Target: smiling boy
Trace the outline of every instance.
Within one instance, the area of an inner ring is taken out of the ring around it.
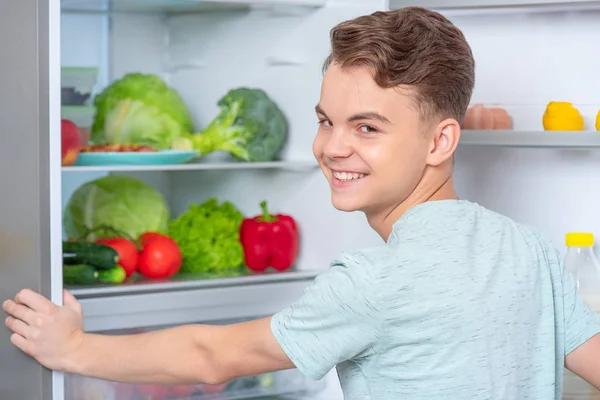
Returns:
[[[564,365],[600,389],[600,320],[582,301],[557,252],[540,233],[466,200],[459,200],[453,186],[453,156],[460,137],[460,125],[469,103],[474,83],[474,60],[463,34],[440,14],[419,8],[407,8],[396,11],[376,13],[339,24],[332,31],[332,52],[327,61],[317,113],[319,127],[312,149],[329,183],[333,205],[341,211],[364,211],[370,225],[385,241],[380,247],[344,252],[321,274],[296,303],[269,318],[227,326],[188,325],[140,335],[106,336],[82,332],[81,306],[68,292],[61,308],[28,289],[3,304],[14,344],[49,368],[115,381],[150,383],[218,383],[242,376],[293,368],[316,380],[336,366],[346,400],[439,399],[560,399]]]

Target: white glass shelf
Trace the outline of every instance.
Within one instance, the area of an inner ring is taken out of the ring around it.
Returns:
[[[260,169],[276,169],[292,171],[308,171],[319,167],[316,161],[284,161],[262,162],[207,162],[189,163],[169,165],[125,165],[103,166],[76,166],[62,167],[63,173],[90,172],[122,172],[133,171],[137,172],[150,171],[185,171],[208,170],[237,170]]]
[[[600,149],[600,132],[594,131],[530,131],[508,130],[462,130],[459,146],[490,146],[524,148],[556,148],[595,149]]]
[[[396,9],[409,6],[419,6],[434,9],[495,9],[516,7],[537,8],[541,9],[548,8],[581,9],[600,7],[600,1],[596,0],[578,0],[574,1],[564,0],[390,0],[390,9]]]
[[[71,286],[65,287],[75,296],[79,298],[94,298],[151,293],[162,293],[185,290],[232,287],[269,283],[313,279],[318,273],[318,271],[299,271],[293,270],[282,272],[249,273],[243,274],[231,271],[229,277],[225,272],[223,277],[212,277],[208,275],[205,276],[173,278],[165,280],[156,280],[145,278],[141,278],[135,279],[128,283],[113,285]]]
[[[80,300],[84,311],[84,326],[87,331],[99,331],[137,328],[148,326],[191,323],[208,320],[251,318],[275,313],[299,298],[303,290],[311,283],[320,271],[302,271],[293,270],[284,272],[274,272],[217,278],[198,277],[195,279],[185,278],[156,281],[145,279],[117,285],[65,287]]]
[[[251,6],[274,6],[320,8],[326,3],[326,0],[61,0],[61,8],[63,12],[125,12],[158,13],[202,12],[207,11],[247,8]]]

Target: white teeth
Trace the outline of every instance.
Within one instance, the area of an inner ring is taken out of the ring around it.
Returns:
[[[334,177],[338,179],[338,180],[345,181],[356,180],[361,178],[365,176],[365,174],[354,173],[350,172],[339,172],[335,171],[337,172],[333,172]]]

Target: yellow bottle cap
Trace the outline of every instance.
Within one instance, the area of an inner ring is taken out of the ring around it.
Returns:
[[[574,233],[568,233],[566,236],[566,245],[569,247],[590,247],[594,245],[594,236],[590,233],[576,232]]]

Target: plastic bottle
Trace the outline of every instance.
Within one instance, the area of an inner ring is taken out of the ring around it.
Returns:
[[[567,252],[564,262],[566,268],[572,273],[579,290],[582,295],[584,300],[591,308],[600,314],[600,263],[594,254],[593,250],[594,242],[594,236],[590,233],[567,233],[566,238]],[[580,400],[578,399],[600,400],[600,392],[595,389],[585,381],[569,371],[565,369],[562,400]]]
[[[600,263],[596,257],[593,250],[594,242],[594,236],[590,233],[568,233],[566,237],[567,253],[564,261],[565,265],[571,272],[574,278],[580,293],[583,295],[585,301],[595,310],[600,313]]]

